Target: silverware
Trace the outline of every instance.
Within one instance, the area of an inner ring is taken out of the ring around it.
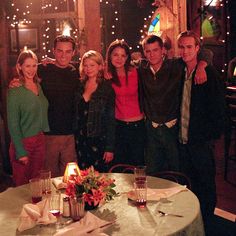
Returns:
[[[158,212],[160,215],[161,216],[170,216],[183,217],[183,215],[174,214],[170,213],[166,213],[162,211],[158,210]]]

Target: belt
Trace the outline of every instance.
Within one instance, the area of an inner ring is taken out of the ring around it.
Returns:
[[[163,123],[157,123],[153,121],[151,121],[152,125],[153,128],[157,128],[165,125],[166,126],[169,128],[173,127],[177,122],[177,119],[173,119],[173,120]]]
[[[141,120],[135,121],[131,121],[127,122],[129,121],[116,120],[116,123],[120,125],[126,126],[130,126],[137,125],[144,123],[144,121],[142,118]]]

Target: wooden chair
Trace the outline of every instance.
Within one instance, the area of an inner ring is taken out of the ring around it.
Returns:
[[[236,161],[236,143],[234,146],[234,154],[230,155],[230,149],[233,138],[235,143],[236,141],[236,93],[230,95],[226,95],[227,115],[227,119],[225,131],[224,142],[224,155],[225,163],[224,174],[224,178],[227,182],[228,178],[228,169],[229,161]],[[234,135],[233,137],[232,139],[232,134]]]
[[[125,164],[117,164],[113,166],[109,169],[109,171],[107,172],[112,173],[133,173],[133,171],[135,167],[136,166]]]
[[[186,185],[188,189],[192,190],[191,189],[191,181],[189,177],[183,173],[182,172],[172,171],[163,171],[156,173],[154,176],[161,178],[162,178],[178,183],[182,185]]]

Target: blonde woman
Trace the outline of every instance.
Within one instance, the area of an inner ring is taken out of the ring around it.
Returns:
[[[16,68],[18,73],[19,78],[23,86],[12,88],[9,89],[7,99],[7,106],[8,126],[11,138],[11,142],[9,151],[13,172],[13,177],[16,186],[28,183],[29,179],[37,176],[39,170],[44,166],[45,150],[45,141],[43,132],[49,131],[47,116],[48,102],[44,95],[40,86],[38,83],[37,70],[38,58],[30,49],[25,51],[21,52],[17,60]]]
[[[81,168],[83,169],[92,165],[99,171],[107,171],[108,165],[113,159],[114,139],[115,121],[114,117],[115,97],[114,92],[111,86],[111,82],[104,79],[103,75],[104,63],[103,59],[100,53],[90,50],[83,55],[80,67],[81,81],[82,85],[77,95],[76,102],[76,136],[78,156],[78,161]]]

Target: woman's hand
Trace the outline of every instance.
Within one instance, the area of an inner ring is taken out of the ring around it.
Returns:
[[[112,161],[114,157],[114,153],[112,152],[105,152],[103,157],[103,161],[104,160],[106,164]]]
[[[111,74],[108,70],[107,64],[105,62],[104,71],[104,78],[108,80],[112,79],[112,75]]]
[[[26,156],[22,156],[24,157],[20,157],[19,162],[24,165],[27,165],[29,162],[29,158]]]

